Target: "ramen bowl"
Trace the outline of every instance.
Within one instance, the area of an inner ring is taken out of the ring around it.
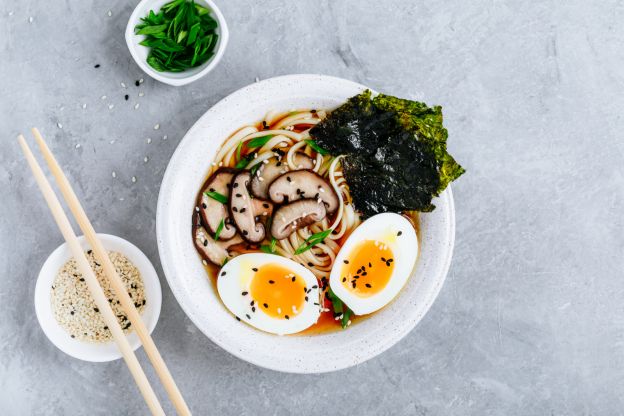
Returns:
[[[428,311],[443,285],[452,257],[455,229],[454,205],[450,186],[434,202],[437,208],[432,212],[419,215],[419,230],[420,250],[415,267],[409,280],[395,299],[368,319],[362,319],[345,329],[327,333],[284,336],[268,334],[236,321],[224,306],[194,247],[191,235],[191,217],[195,204],[195,196],[204,181],[219,148],[228,137],[242,126],[261,120],[269,110],[282,112],[307,108],[332,110],[367,87],[351,81],[322,75],[290,75],[265,80],[240,89],[222,100],[206,112],[187,133],[176,150],[167,168],[160,190],[157,212],[157,232],[159,252],[164,271],[172,291],[186,314],[208,338],[232,354],[253,364],[274,370],[293,373],[319,373],[343,369],[363,362],[379,354],[394,345],[410,332]]]

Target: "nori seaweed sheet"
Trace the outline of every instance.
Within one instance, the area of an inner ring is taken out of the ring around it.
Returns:
[[[381,212],[430,211],[435,208],[431,202],[450,182],[460,176],[464,171],[446,151],[447,130],[442,126],[442,115],[440,107],[431,108],[421,103],[380,94],[372,99],[369,90],[351,98],[310,131],[310,135],[322,147],[334,155],[344,155],[343,169],[355,206],[366,218]]]

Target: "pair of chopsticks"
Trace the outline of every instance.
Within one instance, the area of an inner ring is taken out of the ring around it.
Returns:
[[[99,261],[102,265],[111,285],[131,323],[143,345],[144,349],[176,410],[179,415],[192,415],[136,308],[114,266],[110,260],[107,252],[98,238],[79,201],[61,168],[37,129],[33,127],[32,132],[66,202]],[[87,259],[76,235],[57,197],[25,140],[24,135],[19,135],[18,140],[39,187],[61,232],[78,264],[79,268],[98,307],[143,397],[153,415],[165,415],[162,407],[110,306]]]

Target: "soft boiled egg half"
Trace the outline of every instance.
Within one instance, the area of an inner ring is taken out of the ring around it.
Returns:
[[[378,310],[393,300],[403,287],[409,278],[416,262],[418,250],[418,242],[416,232],[410,221],[401,215],[393,213],[382,213],[367,219],[351,234],[343,245],[335,260],[330,276],[330,286],[335,295],[339,298],[357,315],[368,314]]]
[[[218,292],[223,303],[238,319],[266,332],[282,335],[297,333],[316,323],[320,315],[319,288],[317,279],[311,272],[299,264],[289,259],[275,255],[260,253],[248,253],[236,257],[226,263],[219,272],[217,283]]]

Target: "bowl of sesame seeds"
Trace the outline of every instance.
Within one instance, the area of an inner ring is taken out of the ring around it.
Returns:
[[[121,355],[113,339],[109,329],[105,324],[73,257],[68,246],[64,243],[52,252],[41,268],[35,290],[35,310],[40,325],[45,334],[56,347],[72,357],[91,362],[103,362],[118,359]],[[158,276],[152,264],[142,251],[126,240],[112,235],[98,234],[116,270],[126,287],[150,333],[154,330],[160,314],[162,293]],[[111,287],[101,266],[84,237],[79,238],[87,258],[113,310],[133,349],[139,348],[141,344]]]

